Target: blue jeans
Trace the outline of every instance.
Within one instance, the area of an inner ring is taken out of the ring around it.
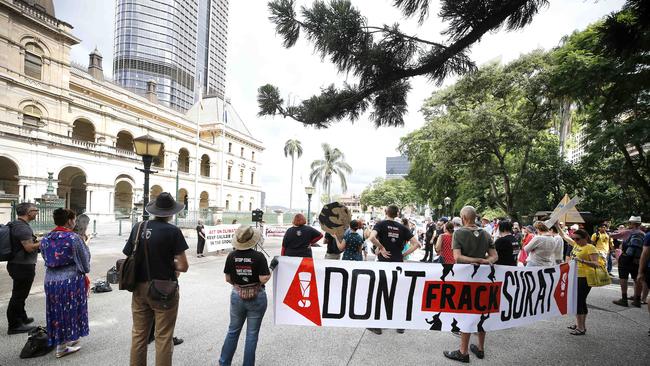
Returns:
[[[607,256],[607,263],[606,265],[608,274],[609,273],[611,273],[613,265],[613,255],[612,253],[608,253]]]
[[[261,325],[267,306],[267,296],[263,289],[262,289],[255,299],[246,301],[241,299],[235,291],[231,292],[230,311],[230,323],[227,335],[222,348],[219,364],[223,366],[230,366],[237,347],[238,339],[244,323],[247,320],[246,338],[243,362],[243,366],[253,366],[255,363],[255,356],[259,332]]]

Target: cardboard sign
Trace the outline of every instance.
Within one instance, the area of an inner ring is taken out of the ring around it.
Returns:
[[[582,200],[577,196],[569,200],[569,196],[565,195],[564,197],[556,207],[550,217],[545,223],[546,227],[550,228],[558,222],[558,221],[566,223],[584,223],[584,221],[579,213],[574,207]]]
[[[204,228],[206,240],[205,247],[208,252],[213,252],[226,249],[229,249],[233,247],[232,242],[235,232],[240,225],[236,224],[232,225],[228,224],[229,225],[205,226]]]
[[[549,267],[527,267],[451,264],[447,265],[412,262],[396,263],[382,262],[317,260],[310,258],[280,257],[273,278],[274,323],[280,324],[366,328],[422,329],[471,332],[497,330],[530,324],[537,321],[575,313],[577,280],[575,262]]]
[[[342,238],[345,231],[349,226],[351,219],[351,213],[347,207],[338,202],[333,202],[323,206],[319,216],[319,221],[321,225],[321,229],[335,237]]]

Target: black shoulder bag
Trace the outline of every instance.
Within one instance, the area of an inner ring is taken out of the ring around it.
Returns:
[[[141,230],[143,223],[142,221],[138,226],[132,252],[127,258],[118,260],[116,263],[116,267],[119,285],[119,290],[126,290],[130,292],[134,291],[137,284],[136,281],[136,269],[135,256],[136,250],[139,242]],[[145,224],[145,230],[146,228],[146,222]]]
[[[147,294],[149,300],[159,307],[164,309],[168,309],[172,307],[175,300],[178,287],[178,282],[175,280],[167,280],[151,279],[148,251],[148,241],[145,235],[144,249],[145,255],[145,259],[148,281],[149,279],[149,284]],[[146,232],[146,225],[145,230]]]

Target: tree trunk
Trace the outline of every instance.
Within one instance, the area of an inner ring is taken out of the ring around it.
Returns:
[[[646,198],[650,198],[650,183],[642,176],[639,173],[634,165],[633,161],[627,150],[626,145],[618,139],[615,139],[616,145],[625,157],[625,164],[628,171],[637,182],[639,184],[641,192],[639,193],[645,194]]]
[[[291,174],[290,193],[290,206],[289,208],[291,211],[292,207],[292,198],[293,192],[294,174],[294,156],[292,153],[292,159]]]

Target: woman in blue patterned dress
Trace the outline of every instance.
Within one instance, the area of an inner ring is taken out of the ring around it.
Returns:
[[[338,248],[343,251],[343,260],[347,260],[362,261],[363,259],[362,253],[362,249],[364,241],[363,237],[356,231],[359,229],[359,222],[356,220],[352,220],[350,223],[350,229],[344,234],[342,242],[337,237],[336,239]]]
[[[88,248],[80,237],[71,230],[75,225],[75,214],[71,210],[60,208],[54,211],[53,216],[57,227],[43,238],[40,243],[40,249],[45,262],[46,270],[44,285],[46,300],[46,313],[48,340],[48,345],[56,345],[56,357],[59,358],[78,351],[80,347],[76,346],[80,337],[89,335],[87,298],[88,299],[88,283],[86,275],[90,268],[90,253]]]

